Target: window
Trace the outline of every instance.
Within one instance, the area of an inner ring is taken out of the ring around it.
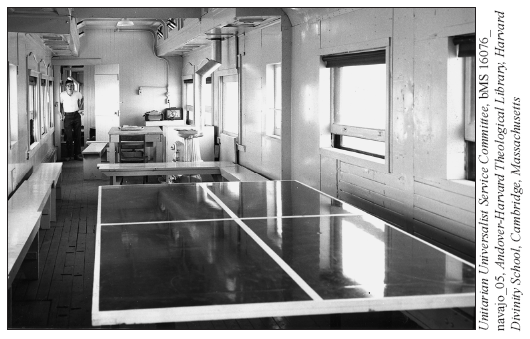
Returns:
[[[236,137],[239,133],[239,98],[238,75],[221,76],[221,100],[222,128],[222,132]]]
[[[48,85],[46,89],[46,97],[48,113],[48,118],[47,118],[49,130],[53,129],[54,125],[54,121],[53,100],[53,81],[49,80]]]
[[[204,117],[204,121],[206,125],[213,125],[212,102],[212,92],[211,77],[207,77],[205,81],[205,83],[202,90],[203,92],[201,97],[203,102],[204,111],[203,112]]]
[[[17,66],[10,63],[8,63],[8,111],[8,130],[9,128],[8,134],[10,145],[14,144],[18,139],[18,106],[17,99],[18,101],[17,88]]]
[[[39,111],[40,131],[41,135],[44,135],[47,131],[48,109],[47,102],[46,97],[47,99],[46,90],[47,80],[45,79],[41,79],[40,82],[40,92],[39,96],[40,100]]]
[[[186,79],[188,80],[184,80],[185,100],[186,121],[189,120],[193,120],[194,108],[194,87],[193,80],[191,79]]]
[[[28,111],[29,131],[29,144],[31,145],[39,141],[40,137],[39,110],[39,88],[37,87],[38,81],[37,72],[29,70],[28,85],[28,106],[27,113]]]
[[[266,79],[267,101],[266,124],[266,134],[277,136],[281,136],[281,117],[282,113],[281,100],[281,64],[269,64],[266,69]]]
[[[375,50],[344,54],[324,56],[323,60],[328,68],[331,68],[331,130],[333,147],[363,155],[372,161],[383,163],[389,156],[389,123],[390,111],[389,107],[390,79],[390,73],[388,59],[388,48]]]
[[[453,43],[456,48],[456,57],[455,64],[459,65],[455,80],[462,83],[461,92],[463,111],[464,134],[463,136],[465,151],[464,150],[465,158],[464,163],[465,179],[475,181],[475,169],[476,165],[475,160],[476,153],[475,148],[475,68],[476,59],[475,54],[475,35],[465,35],[453,37]]]

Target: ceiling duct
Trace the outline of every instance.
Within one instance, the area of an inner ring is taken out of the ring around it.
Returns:
[[[207,77],[213,72],[221,66],[221,41],[217,40],[212,40],[212,50],[211,59],[206,58],[207,62],[194,73],[202,77]]]
[[[173,30],[167,39],[158,41],[157,50],[157,55],[164,56],[182,55],[188,53],[187,45],[197,45],[204,46],[209,45],[212,41],[223,40],[236,36],[273,23],[280,19],[283,12],[280,8],[216,8],[211,10],[207,13],[199,20],[187,22],[185,27],[177,31]],[[219,61],[217,58],[211,57],[212,60]]]
[[[263,23],[264,21],[268,19],[268,17],[238,17],[240,18],[235,18],[235,21],[223,26],[228,28],[233,27],[256,27]]]
[[[221,41],[215,40],[211,42],[212,46],[211,55],[211,59],[206,58],[206,63],[198,69],[195,73],[194,85],[194,89],[195,97],[194,95],[195,119],[195,125],[199,132],[203,130],[204,122],[203,116],[204,108],[204,103],[202,99],[202,89],[207,77],[221,66]]]
[[[125,19],[125,18],[119,21],[118,21],[116,26],[119,27],[127,27],[134,26],[134,22],[130,20]]]

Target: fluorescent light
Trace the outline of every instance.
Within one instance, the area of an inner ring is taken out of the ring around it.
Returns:
[[[123,19],[119,21],[118,20],[117,27],[123,27],[134,26],[134,22],[126,19],[125,18]]]

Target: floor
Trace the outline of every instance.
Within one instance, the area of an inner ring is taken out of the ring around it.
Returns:
[[[40,279],[34,281],[16,280],[12,288],[13,311],[12,328],[39,329],[91,329],[91,312],[94,263],[94,252],[98,186],[108,184],[108,180],[83,180],[83,166],[81,161],[71,161],[63,163],[62,200],[57,200],[57,222],[52,222],[50,230],[40,230],[39,236],[40,246]],[[354,314],[246,319],[140,325],[130,326],[121,325],[102,328],[155,329],[190,329],[250,330],[255,329],[416,329],[420,327],[400,312],[379,312],[367,314]]]

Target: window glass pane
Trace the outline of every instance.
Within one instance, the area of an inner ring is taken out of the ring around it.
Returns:
[[[335,123],[366,128],[381,129],[385,129],[386,125],[387,109],[387,77],[386,64],[377,64],[375,65],[368,65],[341,67],[336,69],[339,77],[338,88],[335,88]]]
[[[348,136],[342,136],[341,147],[347,148],[353,150],[357,150],[365,153],[377,155],[384,158],[385,154],[385,143],[377,141]]]
[[[49,127],[53,127],[54,126],[53,117],[53,83],[54,82],[50,81],[48,83],[46,101],[47,99],[48,115]]]
[[[41,123],[40,125],[40,129],[41,135],[45,133],[46,131],[46,124],[47,110],[47,106],[45,101],[46,87],[46,80],[42,79],[41,78],[40,95],[40,99],[41,97],[40,103],[39,118]]]
[[[206,125],[213,125],[212,112],[212,88],[211,83],[209,84],[207,83],[203,85],[203,90],[202,97],[204,110],[203,115],[204,113],[204,121]]]
[[[464,104],[465,126],[465,140],[475,142],[475,108],[476,104],[475,101],[475,57],[464,57]]]
[[[239,130],[238,123],[238,82],[229,81],[231,82],[223,81],[222,94],[222,105],[223,127],[223,131],[226,132],[237,135]]]
[[[274,118],[275,123],[274,128],[274,134],[278,136],[281,136],[281,113],[282,113],[281,109],[276,109],[278,110],[274,110],[275,118]]]
[[[17,92],[17,68],[14,64],[9,64],[8,85],[8,95],[9,121],[10,137],[10,141],[13,142],[18,140],[18,110],[17,99],[18,101]]]
[[[186,105],[192,106],[194,105],[193,98],[193,83],[186,83]]]
[[[275,65],[274,70],[274,108],[276,109],[280,109],[281,111],[281,65]]]
[[[37,78],[30,75],[28,85],[28,108],[30,128],[30,145],[38,141],[38,136],[39,136],[37,108],[38,100]]]

